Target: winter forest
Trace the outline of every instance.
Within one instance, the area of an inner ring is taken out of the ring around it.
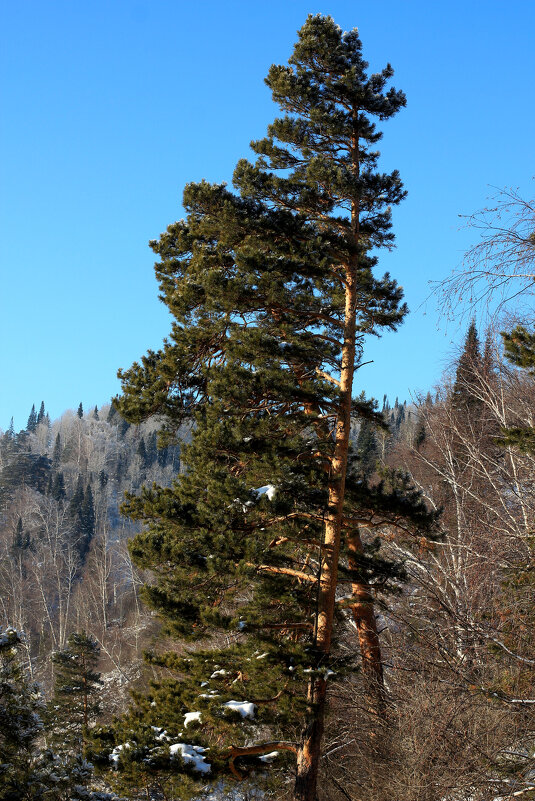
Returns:
[[[405,93],[394,86],[392,66],[370,74],[357,29],[344,33],[331,17],[311,14],[302,26],[287,64],[271,66],[266,81],[277,109],[264,139],[251,142],[252,158],[238,160],[231,185],[200,182],[184,187],[184,217],[151,242],[161,299],[172,316],[167,339],[119,374],[122,392],[92,409],[83,402],[54,421],[38,396],[23,429],[0,432],[0,801],[494,801],[535,799],[535,650],[533,601],[535,584],[535,337],[532,302],[535,273],[535,203],[513,190],[498,191],[494,205],[468,219],[474,241],[460,268],[433,290],[438,306],[450,317],[464,309],[464,343],[438,386],[414,398],[368,398],[358,370],[367,362],[366,342],[401,326],[408,311],[396,279],[381,270],[381,255],[395,246],[392,211],[406,197],[400,173],[383,171],[379,149],[383,125],[405,108]]]

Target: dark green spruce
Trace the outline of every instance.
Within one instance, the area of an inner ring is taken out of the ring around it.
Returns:
[[[481,378],[483,361],[481,354],[478,332],[473,319],[468,328],[463,349],[457,364],[454,384],[452,391],[452,406],[460,412],[469,413],[474,413],[481,408]]]

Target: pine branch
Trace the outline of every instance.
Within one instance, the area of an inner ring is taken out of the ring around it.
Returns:
[[[235,759],[244,756],[262,755],[277,750],[283,750],[290,751],[297,754],[298,750],[298,744],[294,742],[284,741],[272,741],[261,745],[240,747],[234,746],[230,746],[229,768],[234,777],[241,782],[244,778],[237,769],[234,764]]]

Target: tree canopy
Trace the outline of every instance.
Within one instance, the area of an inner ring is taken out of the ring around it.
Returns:
[[[156,415],[163,420],[159,444],[170,442],[185,424],[191,428],[191,442],[184,450],[185,470],[170,489],[154,486],[126,499],[126,513],[147,525],[130,547],[137,564],[152,571],[156,581],[145,588],[145,599],[164,618],[167,633],[203,643],[180,658],[174,653],[149,656],[152,663],[178,670],[180,678],[154,683],[148,695],[136,695],[136,705],[114,734],[102,733],[110,758],[124,766],[142,763],[156,774],[180,754],[185,773],[246,776],[266,752],[291,750],[297,754],[296,799],[315,800],[328,677],[351,669],[356,657],[336,654],[335,619],[344,620],[336,611],[336,589],[344,585],[358,594],[348,606],[360,621],[374,617],[370,592],[375,582],[385,590],[396,587],[403,575],[398,565],[378,556],[379,540],[361,538],[359,528],[395,527],[402,519],[408,531],[431,532],[435,521],[404,477],[393,473],[370,486],[350,468],[350,428],[355,417],[385,425],[373,402],[353,396],[354,375],[363,360],[365,337],[398,327],[406,312],[400,287],[388,276],[374,277],[378,248],[392,246],[391,208],[405,197],[399,174],[378,171],[376,120],[387,120],[406,104],[403,92],[387,87],[392,67],[368,76],[357,31],[343,32],[330,17],[309,15],[287,66],[272,66],[266,81],[284,114],[273,121],[265,138],[251,144],[257,160],[237,163],[233,191],[223,185],[189,184],[184,191],[185,219],[173,224],[151,246],[160,259],[155,266],[162,298],[173,316],[172,330],[163,347],[122,372],[123,394],[114,402],[121,415],[132,424]],[[376,634],[367,623],[360,627],[363,662],[382,680]],[[186,727],[188,748],[210,748],[209,757],[186,758]],[[216,630],[225,632],[227,647],[209,647]],[[118,749],[126,732],[137,748]]]

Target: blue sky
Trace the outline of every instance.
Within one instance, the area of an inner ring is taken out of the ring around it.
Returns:
[[[396,72],[393,84],[407,92],[408,107],[384,126],[382,169],[398,168],[410,195],[394,213],[398,248],[380,261],[404,287],[411,314],[399,332],[369,344],[365,357],[374,361],[358,373],[359,388],[372,395],[407,398],[434,385],[449,362],[463,331],[439,320],[434,300],[422,306],[429,292],[428,281],[444,278],[460,261],[475,234],[461,229],[460,216],[484,207],[493,187],[515,186],[526,196],[533,192],[535,109],[533,102],[535,4],[531,0],[431,3],[427,0],[282,0],[185,3],[180,0],[93,0],[89,3],[33,0],[5,1],[0,6],[0,204],[0,304],[1,348],[0,428],[6,429],[13,414],[16,428],[24,427],[32,404],[43,401],[53,418],[82,401],[85,408],[104,403],[119,390],[116,368],[127,367],[150,347],[157,348],[169,329],[169,315],[158,300],[149,241],[182,215],[181,194],[184,184],[191,180],[229,181],[236,161],[248,153],[248,141],[261,137],[276,111],[263,80],[271,63],[285,63],[307,13],[331,14],[344,29],[359,27],[365,55],[374,71],[390,60]]]

